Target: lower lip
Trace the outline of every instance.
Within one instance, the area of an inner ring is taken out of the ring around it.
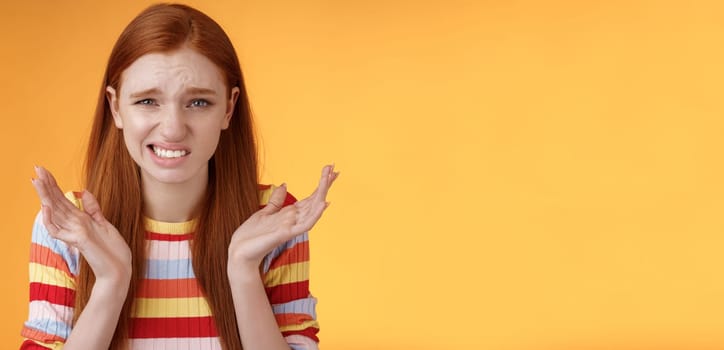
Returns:
[[[149,152],[152,159],[156,164],[162,167],[174,167],[179,165],[185,161],[189,157],[190,153],[180,157],[172,158],[162,158],[156,155],[154,151],[151,148],[147,147],[148,152]]]

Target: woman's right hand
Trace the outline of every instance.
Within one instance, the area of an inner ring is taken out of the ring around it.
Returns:
[[[36,167],[37,180],[33,178],[32,182],[41,200],[41,208],[44,225],[52,237],[63,241],[69,245],[78,249],[88,263],[96,278],[96,286],[103,284],[111,288],[106,292],[119,292],[121,297],[125,297],[131,275],[132,265],[132,255],[128,245],[118,231],[103,215],[98,203],[93,195],[85,190],[82,195],[82,210],[79,209],[64,196],[52,174],[42,167]]]

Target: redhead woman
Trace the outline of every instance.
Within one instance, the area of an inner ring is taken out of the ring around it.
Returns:
[[[308,289],[308,233],[327,207],[326,194],[338,175],[331,165],[325,166],[315,192],[298,202],[284,186],[265,186],[258,183],[257,157],[249,104],[239,63],[231,42],[219,25],[206,15],[188,6],[163,4],[150,7],[137,16],[121,34],[110,55],[93,122],[84,170],[86,191],[63,193],[50,172],[39,166],[32,182],[42,205],[33,228],[30,268],[30,312],[21,334],[25,337],[21,349],[247,349],[317,349],[316,301]]]

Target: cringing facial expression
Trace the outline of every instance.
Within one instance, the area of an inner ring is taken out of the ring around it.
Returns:
[[[239,93],[239,87],[234,87],[229,94],[224,77],[218,67],[206,57],[187,47],[167,53],[150,53],[139,58],[122,73],[119,92],[108,86],[107,95],[116,127],[123,129],[124,140],[131,156],[141,169],[143,184],[150,185],[149,181],[164,183],[186,183],[193,180],[206,181],[209,160],[216,150],[221,131],[228,128]]]

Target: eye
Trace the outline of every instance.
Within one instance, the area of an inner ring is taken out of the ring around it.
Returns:
[[[212,104],[208,101],[204,99],[194,99],[193,101],[192,99],[190,106],[193,107],[206,107],[211,105]]]
[[[148,98],[146,99],[139,100],[134,104],[141,105],[155,105],[156,103],[157,102],[153,99]]]

